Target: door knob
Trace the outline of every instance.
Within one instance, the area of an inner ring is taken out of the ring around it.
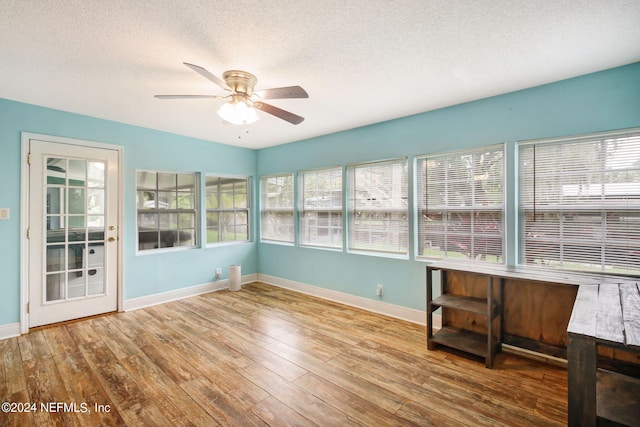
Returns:
[[[109,237],[108,240],[110,242],[114,242],[116,240],[115,237]]]

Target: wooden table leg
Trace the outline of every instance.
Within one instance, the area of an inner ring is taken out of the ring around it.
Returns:
[[[597,352],[595,340],[593,337],[568,333],[568,427],[587,426],[596,426],[597,421],[596,410],[596,386]]]
[[[433,350],[435,347],[431,340],[433,336],[433,309],[431,303],[433,297],[432,293],[433,281],[433,269],[427,266],[426,271],[426,308],[427,318],[426,320],[427,326],[426,330],[427,334],[427,346],[429,350]]]
[[[493,279],[492,275],[487,277],[488,282],[487,287],[487,355],[485,359],[485,366],[488,368],[492,368],[493,364],[495,350],[493,317],[494,311]]]

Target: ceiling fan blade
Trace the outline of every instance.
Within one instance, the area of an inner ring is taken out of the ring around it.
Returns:
[[[159,99],[198,99],[200,98],[205,99],[219,99],[226,98],[222,96],[208,95],[155,95],[153,96]]]
[[[254,93],[262,99],[275,99],[298,98],[309,98],[308,94],[302,87],[298,86],[292,86],[288,87],[284,87],[268,89],[257,91]]]
[[[199,66],[192,64],[184,62],[183,64],[200,74],[204,77],[213,82],[220,87],[225,90],[231,90],[227,84],[221,79],[217,77],[207,70]]]
[[[258,102],[253,105],[258,109],[295,125],[297,125],[304,121],[304,118],[295,114],[266,103]]]

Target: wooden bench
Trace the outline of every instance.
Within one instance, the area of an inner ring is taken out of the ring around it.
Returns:
[[[627,352],[640,354],[640,284],[633,282],[615,284],[583,285],[579,287],[568,328],[568,408],[569,426],[594,426],[607,421],[630,426],[640,426],[640,378],[604,369],[598,361],[598,351],[601,347],[621,349]]]

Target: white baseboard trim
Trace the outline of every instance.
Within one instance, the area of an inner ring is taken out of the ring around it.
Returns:
[[[426,315],[425,311],[410,308],[374,300],[324,288],[274,276],[258,273],[258,281],[271,285],[336,302],[376,313],[422,325],[426,325]],[[434,327],[440,327],[441,321],[440,316],[434,314]]]
[[[16,322],[12,323],[0,325],[0,340],[2,340],[22,335],[20,334],[20,323]]]
[[[216,281],[189,287],[141,297],[124,300],[124,311],[130,311],[178,300],[194,296],[230,288],[228,279]],[[249,274],[241,276],[241,285],[247,284],[257,280],[257,274]]]

